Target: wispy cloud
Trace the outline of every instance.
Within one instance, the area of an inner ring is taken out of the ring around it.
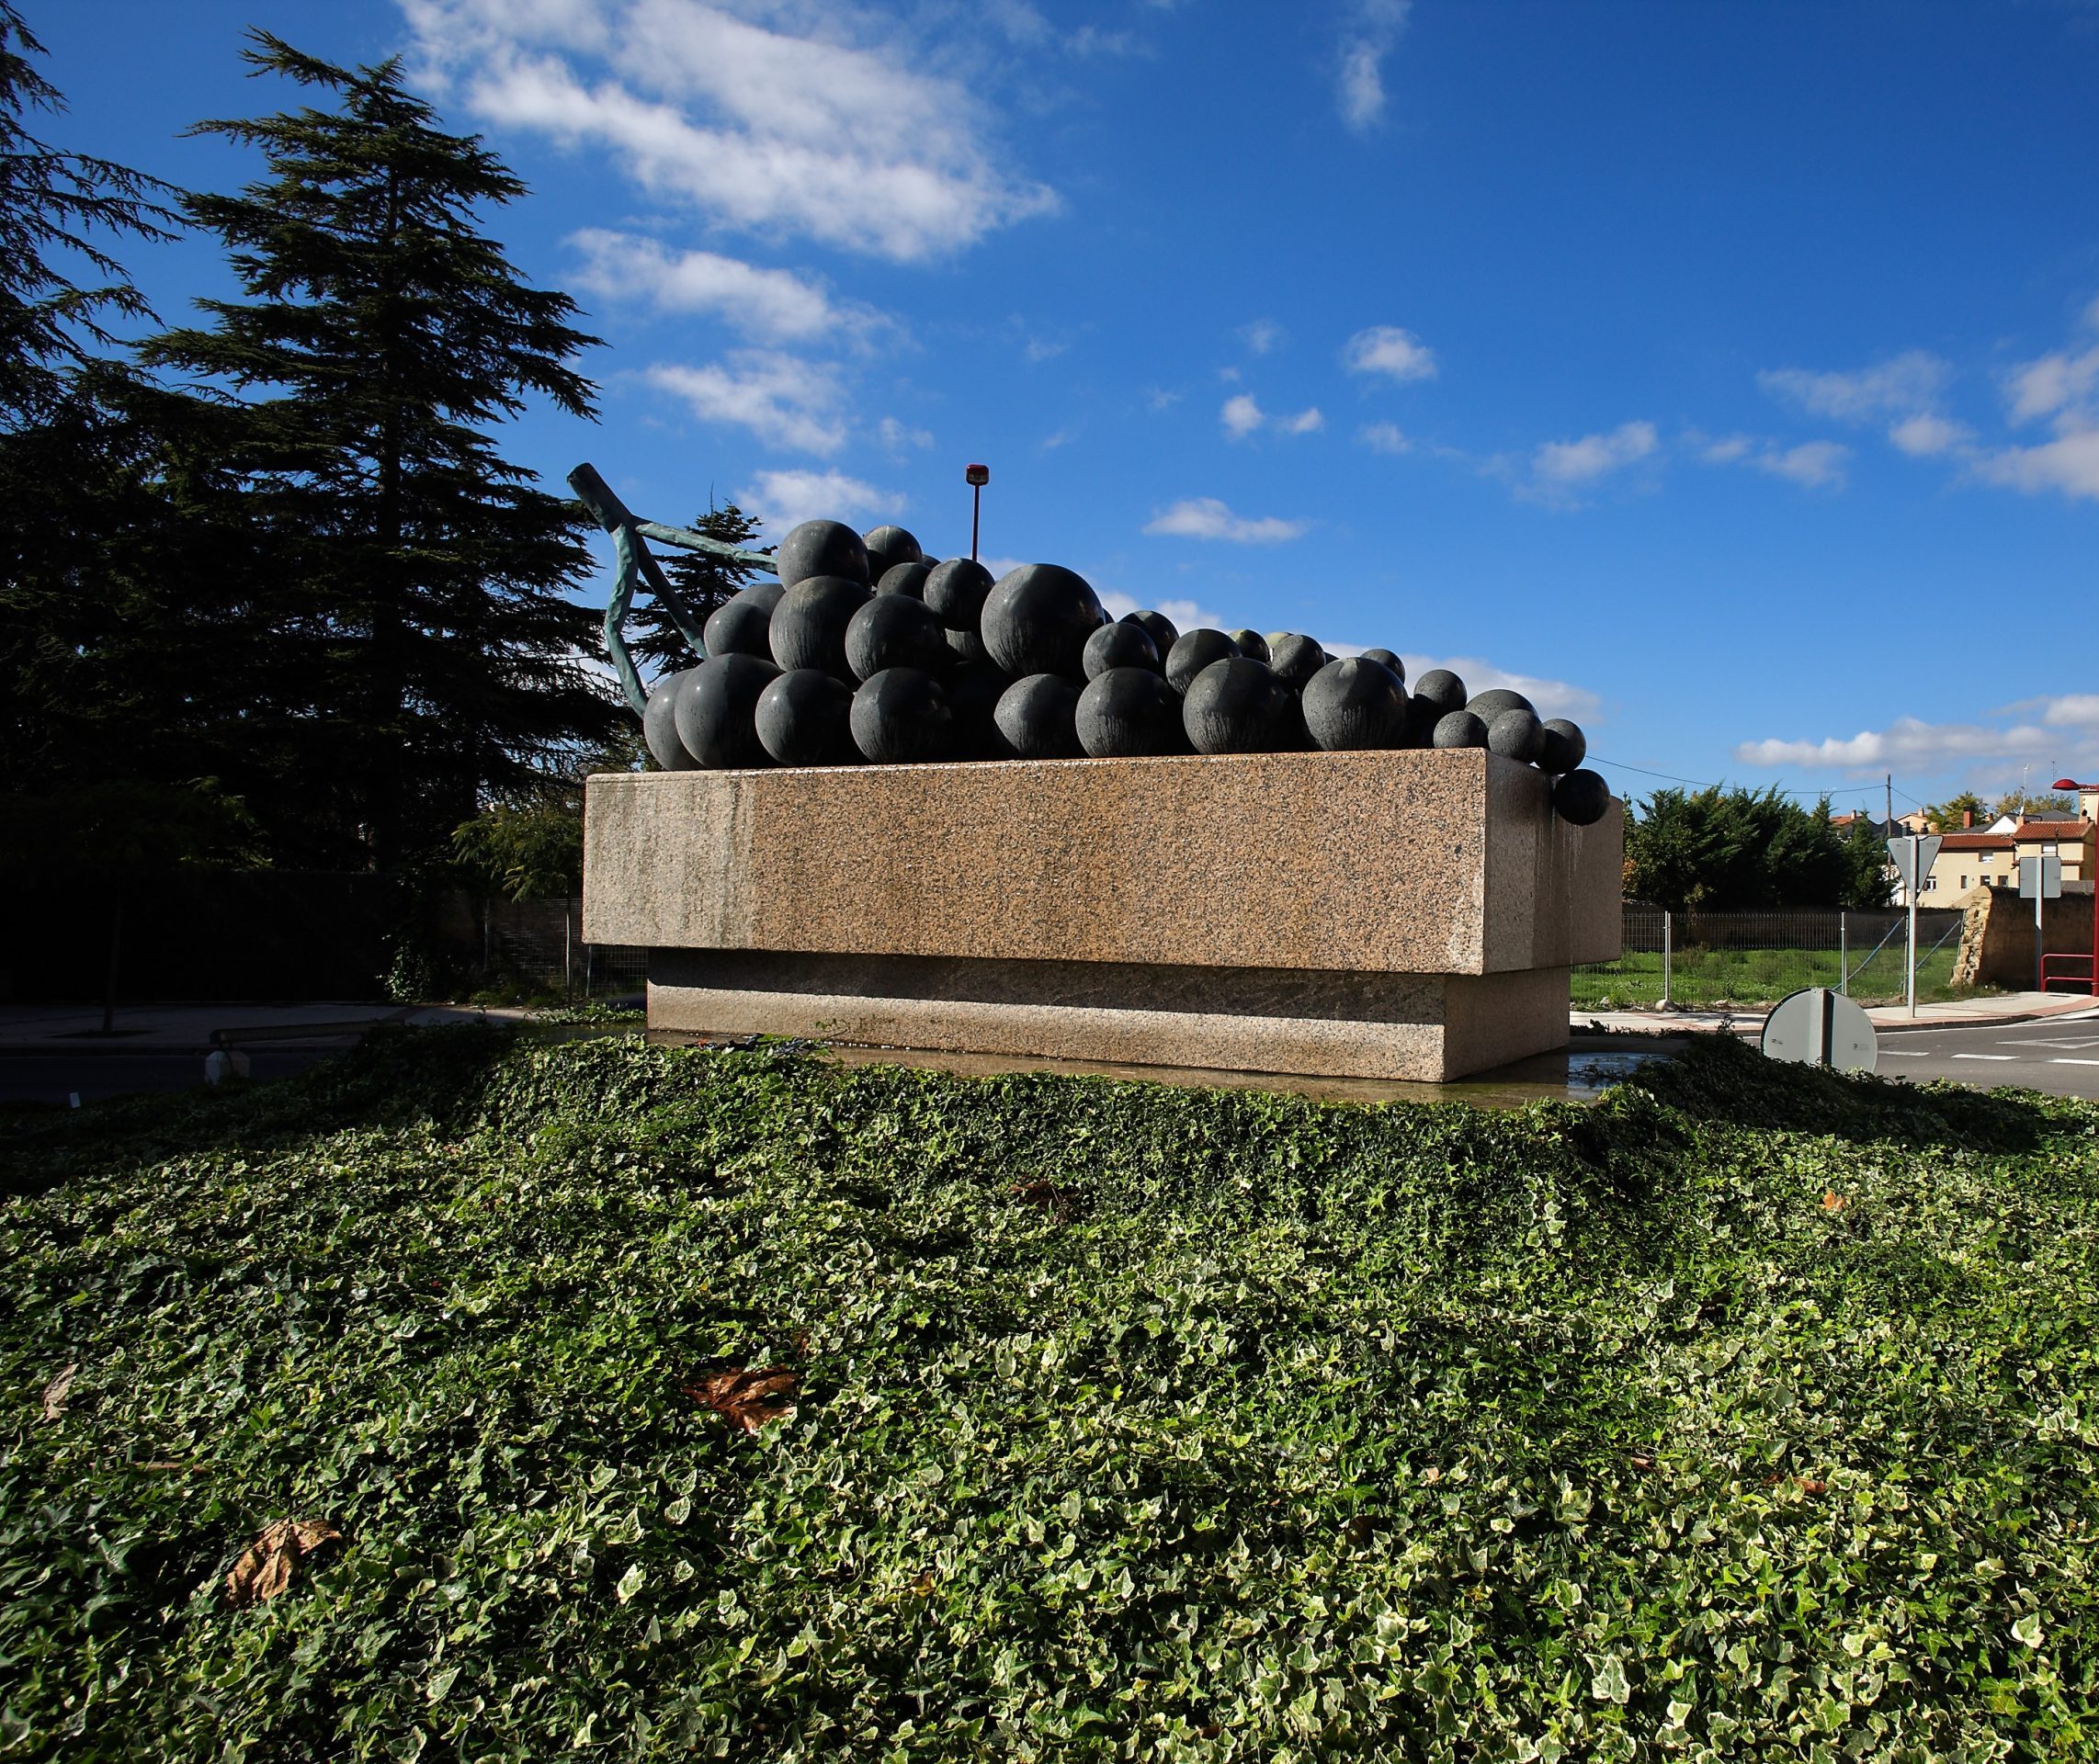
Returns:
[[[760,522],[773,541],[803,521],[813,518],[843,519],[849,524],[868,516],[894,517],[905,511],[906,498],[835,471],[769,470],[759,472],[751,483],[735,492],[735,502]]]
[[[1286,341],[1287,334],[1281,325],[1271,319],[1264,317],[1254,321],[1239,329],[1236,334],[1250,353],[1257,356],[1265,356]]]
[[[1292,414],[1271,415],[1264,411],[1254,395],[1242,393],[1228,399],[1220,409],[1220,423],[1227,439],[1244,440],[1265,428],[1287,435],[1301,435],[1318,432],[1324,427],[1324,415],[1316,405]]]
[[[993,110],[959,81],[925,71],[899,40],[894,23],[838,7],[800,15],[782,6],[749,17],[696,0],[400,0],[413,32],[419,74],[482,122],[542,133],[563,146],[601,157],[647,194],[689,206],[718,223],[770,233],[799,233],[856,254],[907,262],[957,251],[994,230],[1055,209],[1056,195],[1006,164]],[[909,128],[870,127],[880,117],[910,117]]]
[[[2082,347],[2054,352],[2018,366],[2006,379],[2005,390],[2010,419],[2015,426],[2046,418],[2055,430],[2053,440],[1966,452],[1972,472],[1982,481],[2031,493],[2055,492],[2074,499],[2099,500],[2099,300],[2082,313],[2080,328],[2091,341]]]
[[[1907,415],[1934,407],[1953,377],[1950,364],[1925,351],[1909,351],[1869,368],[1850,372],[1811,371],[1792,367],[1759,373],[1758,384],[1768,394],[1814,414],[1844,422],[1863,423]]]
[[[2053,352],[2019,366],[2006,377],[2005,390],[2011,423],[2020,424],[2088,404],[2099,390],[2099,340],[2083,349]],[[2099,334],[2099,300],[2094,300],[2082,314],[2082,329]]]
[[[642,301],[662,311],[708,314],[720,319],[745,334],[768,342],[808,342],[843,334],[860,338],[893,327],[893,322],[868,307],[834,301],[822,288],[783,269],[766,268],[700,249],[675,253],[649,235],[593,228],[574,232],[568,242],[581,258],[573,276],[580,286],[605,300]]]
[[[1702,443],[1696,436],[1686,437],[1696,446],[1698,458],[1709,464],[1744,466],[1810,489],[1834,489],[1843,487],[1852,449],[1839,443],[1823,439],[1788,446],[1738,434]]]
[[[1417,335],[1399,326],[1380,325],[1363,329],[1351,336],[1344,351],[1344,363],[1351,373],[1380,375],[1401,383],[1435,378],[1439,367],[1435,354]]]
[[[2068,695],[2027,701],[1997,715],[2009,718],[2014,712],[2026,712],[2024,719],[1987,722],[1935,722],[1903,716],[1883,729],[1862,730],[1851,736],[1805,740],[1768,739],[1740,743],[1733,751],[1738,763],[1763,767],[1782,766],[1853,771],[1897,768],[1928,771],[1991,761],[2042,761],[2074,771],[2089,763],[2099,745],[2099,695]]]
[[[1236,515],[1223,501],[1214,498],[1185,499],[1156,514],[1142,530],[1148,535],[1179,537],[1241,544],[1277,544],[1294,540],[1309,530],[1309,522],[1271,516],[1254,518]]]
[[[1380,422],[1366,425],[1358,430],[1356,438],[1359,444],[1376,452],[1390,455],[1406,453],[1412,449],[1413,444],[1407,435],[1393,423]]]
[[[1336,105],[1342,121],[1356,133],[1368,132],[1382,119],[1388,104],[1382,66],[1404,30],[1410,8],[1409,0],[1354,0],[1346,7],[1336,51]]]
[[[1604,479],[1656,454],[1660,444],[1654,424],[1638,419],[1628,422],[1612,430],[1590,434],[1572,440],[1548,442],[1537,447],[1531,459],[1533,486],[1549,497],[1566,496],[1593,486]]]
[[[823,456],[837,452],[847,437],[842,411],[843,389],[835,368],[778,351],[744,350],[732,352],[724,361],[698,366],[659,362],[644,371],[646,381],[680,398],[701,420],[744,426],[770,445]]]
[[[930,447],[936,439],[929,431],[907,424],[891,414],[881,419],[878,432],[882,446],[893,456],[901,456],[911,450]]]

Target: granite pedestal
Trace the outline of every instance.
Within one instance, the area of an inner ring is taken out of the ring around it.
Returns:
[[[1585,829],[1553,816],[1545,775],[1483,750],[1243,755],[597,775],[586,786],[584,933],[588,942],[648,946],[651,1030],[794,1035],[881,1046],[1325,1076],[1434,1080],[1453,1078],[1565,1045],[1570,964],[1615,958],[1620,949],[1621,807]]]

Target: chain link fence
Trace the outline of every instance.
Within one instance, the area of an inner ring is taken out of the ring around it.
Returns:
[[[1618,960],[1572,969],[1571,1000],[1576,1010],[1639,1009],[1669,1004],[1690,1007],[1770,1003],[1802,987],[1821,986],[1838,989],[1866,1004],[1900,1001],[1906,996],[1907,913],[1896,910],[1807,910],[1672,912],[1629,903],[1623,908],[1624,950]],[[1921,909],[1917,915],[1917,995],[1921,1001],[1955,996],[1952,977],[1963,919],[1959,910]]]
[[[540,995],[554,994],[577,1001],[638,998],[645,991],[648,951],[643,947],[591,944],[583,941],[581,899],[521,901],[494,900],[482,904],[481,968],[489,987]]]

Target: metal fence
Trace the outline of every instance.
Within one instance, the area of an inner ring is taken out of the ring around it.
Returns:
[[[1623,908],[1624,954],[1615,962],[1577,967],[1572,973],[1572,1000],[1577,1010],[1768,1003],[1805,986],[1830,986],[1867,1003],[1896,1001],[1906,996],[1908,914],[1894,910],[1806,910],[1677,912],[1628,904]],[[1917,989],[1920,1000],[1948,997],[1963,918],[1959,910],[1921,909],[1917,915]]]
[[[494,900],[483,904],[482,914],[482,970],[491,984],[581,1001],[640,995],[645,989],[648,950],[641,947],[584,943],[582,934],[581,899],[524,901]]]

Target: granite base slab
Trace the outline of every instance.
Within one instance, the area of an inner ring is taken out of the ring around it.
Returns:
[[[1445,1081],[1567,1045],[1569,978],[1564,966],[1475,976],[1338,970],[700,949],[658,949],[651,954],[647,1018],[652,1031],[802,1036],[853,1045],[1322,1077]]]

